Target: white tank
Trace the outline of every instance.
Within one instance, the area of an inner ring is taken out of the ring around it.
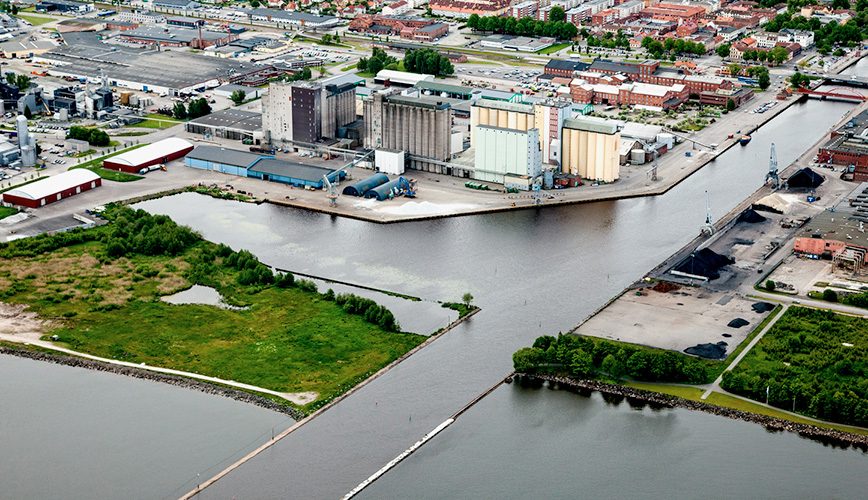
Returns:
[[[18,143],[19,149],[29,145],[29,137],[27,126],[27,118],[23,115],[18,115],[16,122],[16,129],[18,136]]]
[[[644,164],[646,159],[646,152],[642,149],[632,149],[631,152],[631,162],[634,164]]]
[[[21,161],[24,166],[34,166],[36,163],[36,156],[35,147],[30,145],[20,147],[21,153]]]

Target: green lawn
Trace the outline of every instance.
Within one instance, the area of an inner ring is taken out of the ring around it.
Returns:
[[[206,241],[197,242],[177,256],[163,255],[149,256],[133,253],[107,259],[105,242],[94,240],[112,230],[112,225],[81,232],[94,241],[74,242],[46,253],[15,253],[15,248],[52,248],[49,237],[1,246],[2,256],[25,255],[0,259],[0,295],[4,302],[30,304],[33,310],[46,317],[60,318],[45,335],[59,335],[61,345],[94,355],[193,372],[285,392],[316,392],[320,397],[307,408],[315,408],[353,386],[425,340],[419,335],[384,331],[358,315],[351,315],[322,295],[299,288],[238,284],[239,272],[225,263],[216,245]],[[207,305],[171,305],[158,298],[188,288],[193,280],[205,279],[219,289],[227,303],[249,306],[244,310],[229,310]]]
[[[144,178],[143,176],[123,172],[119,172],[102,168],[102,162],[106,159],[144,146],[147,144],[141,144],[123,150],[114,152],[98,158],[70,167],[70,170],[80,168],[86,168],[98,174],[101,178],[119,182],[128,182],[140,180]]]
[[[47,17],[36,16],[24,14],[19,13],[16,17],[23,19],[29,22],[34,26],[45,24],[57,20]]]
[[[714,378],[720,375],[729,365],[734,360],[735,360],[746,347],[782,310],[782,306],[778,304],[769,314],[738,346],[735,350],[727,356],[726,361],[718,365],[711,368]]]
[[[14,208],[8,207],[0,207],[0,220],[18,213],[18,210]]]
[[[342,71],[348,71],[352,70],[356,68],[358,63],[353,63],[355,64],[352,64],[343,68]]]
[[[167,121],[175,122],[180,123],[184,121],[177,118],[164,115],[156,113],[151,113],[144,116],[148,119]]]
[[[178,125],[179,122],[175,120],[166,120],[146,119],[140,122],[130,125],[129,124],[129,128],[145,128],[162,129],[169,128],[173,126]]]
[[[552,53],[557,52],[572,45],[569,43],[559,43],[543,49],[538,51],[537,50],[537,54],[543,55]]]

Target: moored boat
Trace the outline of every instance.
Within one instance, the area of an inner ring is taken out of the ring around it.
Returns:
[[[751,136],[749,135],[743,135],[739,140],[740,144],[743,146],[747,145],[751,140]]]

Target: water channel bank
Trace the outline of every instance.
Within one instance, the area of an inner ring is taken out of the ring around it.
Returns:
[[[532,383],[534,379],[545,380],[554,386],[561,385],[574,388],[600,392],[606,394],[627,398],[667,407],[676,407],[703,412],[732,419],[759,424],[770,430],[791,432],[817,441],[844,449],[850,446],[868,453],[868,436],[861,435],[794,422],[782,419],[686,399],[675,396],[592,380],[571,378],[545,374],[533,374],[517,373],[516,378],[524,378]]]
[[[84,358],[11,348],[0,346],[0,354],[10,355],[38,361],[105,372],[153,381],[194,390],[205,393],[225,397],[288,415],[295,420],[299,420],[305,417],[304,413],[287,405],[283,405],[266,398],[247,392],[204,382],[193,379],[160,373],[148,370],[101,362]]]

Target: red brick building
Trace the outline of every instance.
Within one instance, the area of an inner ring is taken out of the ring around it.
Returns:
[[[101,177],[88,169],[74,169],[57,175],[7,191],[3,195],[3,202],[30,208],[37,208],[101,186]]]
[[[685,5],[680,5],[664,3],[660,3],[644,9],[639,13],[640,17],[659,19],[665,20],[682,21],[696,20],[702,18],[706,13],[704,8]]]

